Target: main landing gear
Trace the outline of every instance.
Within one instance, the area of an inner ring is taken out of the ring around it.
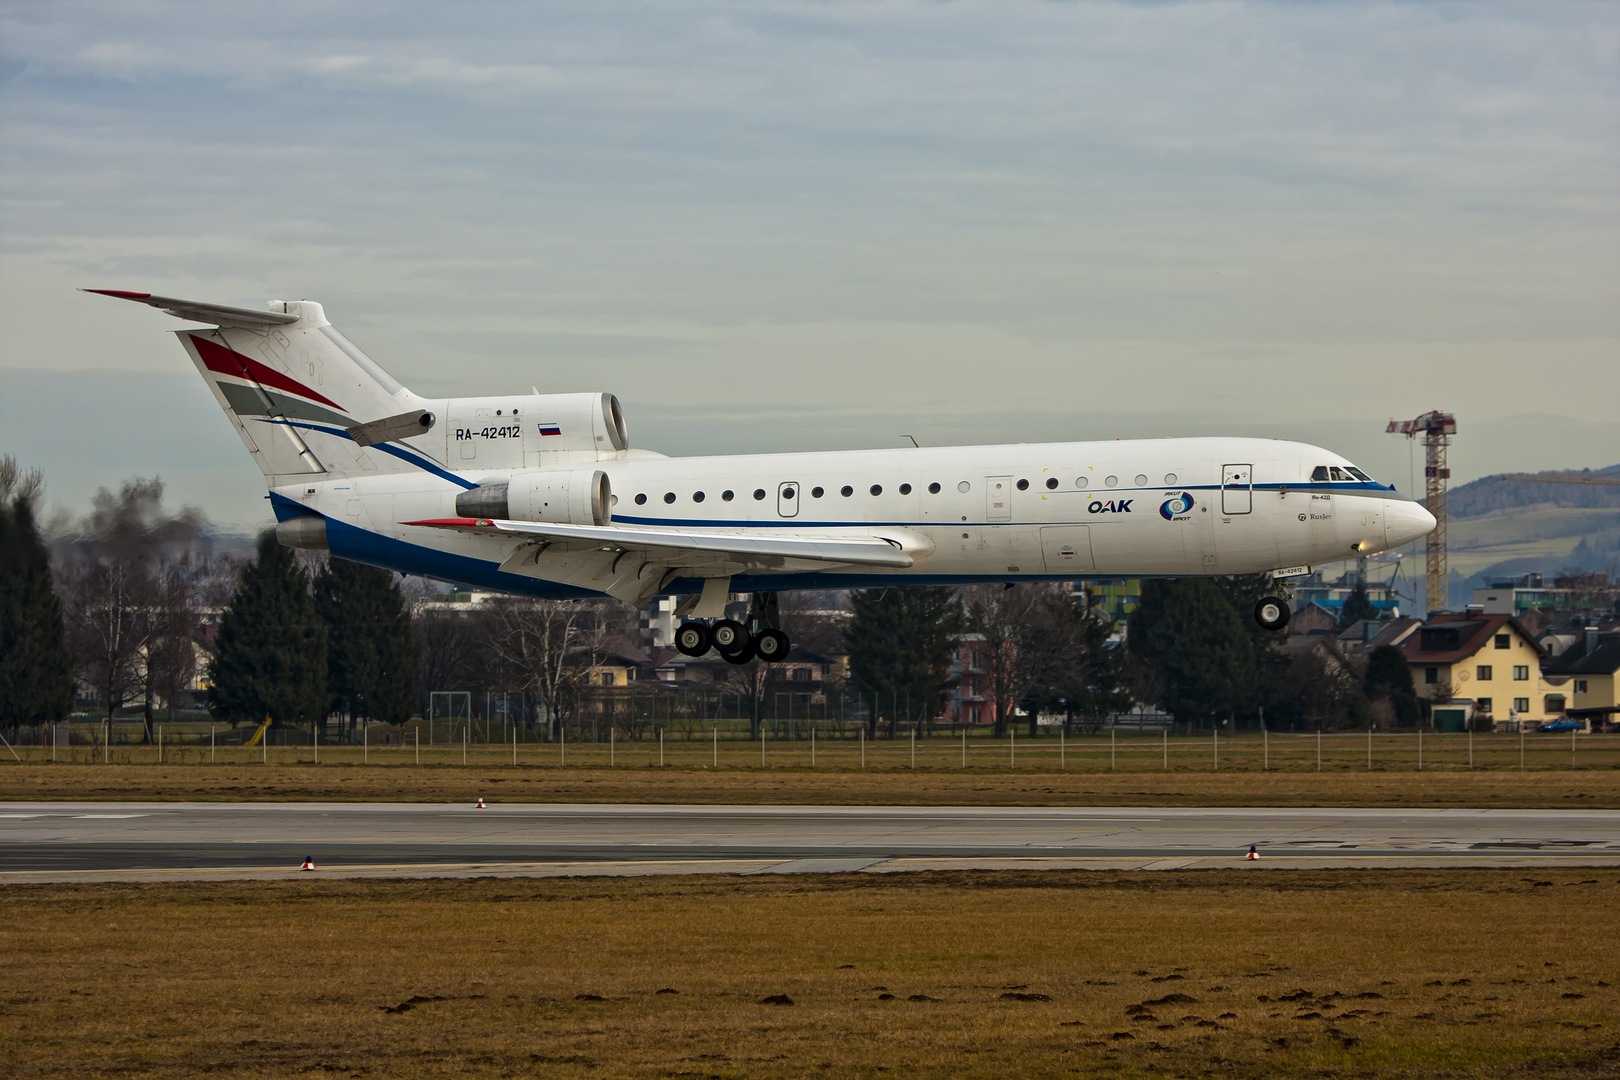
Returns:
[[[713,648],[725,662],[740,665],[756,659],[771,663],[783,661],[791,650],[791,642],[787,635],[773,624],[778,621],[775,594],[756,594],[745,624],[728,618],[722,618],[711,622],[695,620],[682,623],[675,632],[675,644],[678,652],[691,657],[703,657]]]
[[[758,659],[767,662],[780,662],[791,652],[791,641],[782,630],[774,628],[762,628],[751,634],[741,623],[727,618],[708,624],[696,621],[681,623],[675,634],[675,645],[679,652],[690,657],[702,657],[712,649],[729,663],[740,665]]]
[[[1283,630],[1287,625],[1291,616],[1290,608],[1286,601],[1280,598],[1267,596],[1260,599],[1255,605],[1254,616],[1257,623],[1265,630],[1274,632]]]

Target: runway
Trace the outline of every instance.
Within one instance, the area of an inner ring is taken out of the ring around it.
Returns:
[[[595,805],[472,805],[289,803],[0,803],[0,884],[33,882],[281,879],[296,876],[306,855],[324,876],[361,877],[609,875],[1076,868],[1109,869],[1582,866],[1620,867],[1620,811],[1415,809],[802,807]],[[1261,859],[1244,858],[1253,844]]]

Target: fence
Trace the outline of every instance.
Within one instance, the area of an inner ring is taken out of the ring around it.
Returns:
[[[452,738],[429,742],[430,722],[363,726],[351,744],[325,742],[307,728],[285,728],[259,746],[242,745],[250,728],[195,722],[158,724],[154,744],[117,740],[141,730],[140,723],[116,725],[111,744],[102,723],[28,727],[9,732],[0,763],[65,762],[113,764],[505,764],[550,767],[626,767],[852,769],[990,769],[1071,772],[1231,771],[1262,772],[1374,772],[1620,768],[1620,734],[1374,732],[1221,734],[1180,735],[1121,726],[1079,736],[1056,729],[1033,738],[1017,729],[998,739],[990,728],[932,726],[932,737],[920,737],[920,725],[874,740],[857,718],[782,718],[751,733],[748,718],[713,701],[717,715],[706,718],[659,717],[703,726],[651,724],[635,739],[624,728],[581,717],[563,728],[554,742],[521,718],[464,722]]]

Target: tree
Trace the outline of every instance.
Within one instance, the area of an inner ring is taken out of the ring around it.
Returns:
[[[1344,629],[1359,621],[1366,620],[1377,620],[1379,616],[1378,610],[1371,602],[1364,581],[1358,580],[1349,597],[1345,599],[1338,628]]]
[[[1032,736],[1036,734],[1040,709],[1077,694],[1084,681],[1085,643],[1082,608],[1076,604],[1068,584],[1031,584],[1010,589],[1000,586],[979,586],[969,591],[966,619],[978,665],[995,704],[995,732],[998,737],[1005,733],[1015,708],[1024,707]]]
[[[0,725],[15,730],[23,724],[57,723],[68,717],[73,695],[73,672],[59,600],[54,590],[47,551],[36,526],[34,512],[43,484],[39,471],[21,472],[12,456],[0,458]]]
[[[313,580],[314,608],[327,629],[327,687],[333,707],[353,720],[360,717],[390,724],[403,722],[411,716],[420,662],[411,627],[411,618],[392,571],[332,557]]]
[[[868,719],[869,733],[875,734],[878,717],[887,710],[892,735],[899,702],[909,701],[913,716],[938,716],[951,689],[950,664],[962,630],[962,610],[954,590],[940,585],[907,588],[855,590],[849,596],[854,614],[843,633],[853,682],[860,693],[874,695],[874,708]]]
[[[1068,700],[1068,714],[1080,716],[1089,728],[1099,726],[1104,719],[1116,716],[1130,708],[1135,696],[1137,674],[1133,656],[1123,643],[1110,643],[1113,627],[1105,611],[1094,602],[1088,587],[1084,593],[1084,611],[1081,631],[1084,660],[1083,677],[1077,690]]]
[[[94,497],[92,511],[59,548],[60,582],[71,650],[80,679],[98,691],[110,725],[118,709],[138,695],[142,698],[145,738],[150,742],[156,703],[166,691],[169,707],[192,674],[195,654],[191,644],[193,589],[206,564],[209,545],[201,515],[190,507],[172,515],[163,511],[163,481],[137,478],[126,481],[116,495],[102,488]]]
[[[255,559],[243,568],[236,591],[221,618],[215,653],[209,666],[209,706],[214,715],[233,720],[270,720],[273,726],[307,722],[313,724],[325,717],[329,700],[326,687],[327,657],[326,629],[316,612],[308,575],[291,550],[280,545],[271,530],[259,537]]]
[[[524,691],[535,695],[548,718],[549,738],[558,738],[564,722],[576,712],[590,671],[601,662],[611,631],[609,602],[516,598],[490,601],[489,645],[497,660],[512,673]]]
[[[1158,704],[1181,722],[1195,723],[1233,716],[1251,697],[1255,684],[1255,656],[1249,633],[1218,585],[1206,578],[1148,580],[1143,583],[1141,599],[1130,619],[1128,640],[1133,653],[1156,674]]]
[[[1388,702],[1396,723],[1402,726],[1416,725],[1422,716],[1410,668],[1403,651],[1397,646],[1383,645],[1376,648],[1369,654],[1367,668],[1363,681],[1363,690],[1369,700]]]

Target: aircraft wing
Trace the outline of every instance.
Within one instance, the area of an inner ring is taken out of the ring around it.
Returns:
[[[641,526],[593,526],[479,518],[439,518],[401,523],[407,525],[451,529],[461,532],[560,542],[627,552],[645,552],[666,566],[679,566],[716,556],[731,556],[749,565],[769,565],[787,559],[830,565],[858,565],[905,569],[913,566],[913,558],[895,542],[876,536],[819,537],[777,529],[751,529],[746,532],[707,531]]]

